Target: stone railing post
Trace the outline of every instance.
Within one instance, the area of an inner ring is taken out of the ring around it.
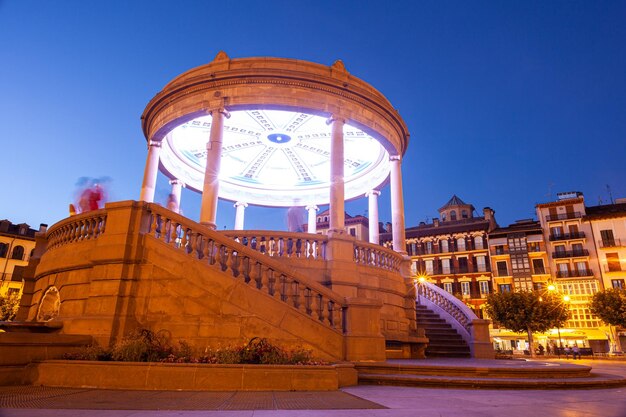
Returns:
[[[347,299],[345,338],[345,352],[344,359],[348,361],[383,361],[386,359],[385,350],[385,339],[381,332],[380,323],[381,309],[383,305],[382,300],[377,300],[353,297]]]
[[[471,335],[471,344],[470,342],[471,357],[479,359],[491,359],[495,358],[495,353],[490,339],[489,328],[490,320],[478,319],[474,319],[471,323],[470,331]]]
[[[329,231],[326,249],[327,275],[326,279],[328,286],[333,290],[345,297],[356,297],[358,292],[358,287],[361,285],[354,260],[354,237],[344,233]]]
[[[34,313],[32,318],[29,318],[29,312],[31,308],[33,295],[35,288],[35,272],[41,257],[46,251],[48,241],[45,232],[37,232],[35,235],[35,246],[33,254],[29,260],[29,264],[25,267],[22,278],[24,282],[22,294],[18,311],[15,318],[15,321],[19,321],[34,320]]]

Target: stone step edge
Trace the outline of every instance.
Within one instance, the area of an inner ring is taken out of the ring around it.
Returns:
[[[534,379],[547,380],[577,378],[575,379],[587,378],[594,373],[589,369],[579,369],[557,368],[552,369],[538,368],[482,367],[436,366],[404,366],[400,367],[388,366],[356,365],[356,369],[359,375],[395,375],[418,376],[471,377],[502,378],[502,379],[511,378]]]
[[[510,378],[460,377],[421,375],[391,374],[365,374],[359,373],[358,382],[362,385],[390,385],[427,387],[431,386],[451,388],[474,388],[497,389],[587,389],[591,388],[602,389],[626,386],[626,378],[608,374],[591,374],[591,377],[581,378],[542,379],[532,378]]]

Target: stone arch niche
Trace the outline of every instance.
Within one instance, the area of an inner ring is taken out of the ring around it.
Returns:
[[[39,304],[37,315],[37,321],[44,322],[51,321],[59,315],[60,306],[61,302],[59,292],[55,286],[50,286],[46,291]]]
[[[189,189],[203,193],[203,208],[208,203],[204,199],[221,199],[269,207],[310,206],[331,203],[331,217],[340,210],[343,217],[343,202],[363,197],[391,181],[392,188],[397,189],[397,196],[392,204],[393,227],[403,234],[404,223],[400,182],[400,161],[407,148],[409,135],[406,125],[396,110],[384,96],[369,84],[349,74],[340,60],[329,66],[293,59],[263,57],[231,59],[221,51],[212,62],[190,70],[172,80],[147,105],[142,116],[142,128],[149,145],[149,152],[141,199],[152,202],[157,169],[171,179],[181,181]],[[341,206],[332,207],[336,200],[341,200]],[[342,141],[334,140],[342,134]]]

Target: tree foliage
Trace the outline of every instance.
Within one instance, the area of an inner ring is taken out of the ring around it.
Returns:
[[[19,307],[20,297],[19,293],[13,293],[6,295],[0,296],[0,321],[10,321],[14,318],[17,313]]]
[[[590,306],[592,313],[598,316],[603,321],[608,324],[616,326],[626,327],[626,290],[622,289],[608,289],[594,294]]]
[[[517,332],[544,332],[552,328],[563,326],[569,318],[570,314],[568,306],[556,295],[527,291],[490,294],[487,298],[486,305],[486,312],[493,320],[508,329]]]

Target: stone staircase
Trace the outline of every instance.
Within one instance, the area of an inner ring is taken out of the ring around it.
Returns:
[[[426,357],[431,358],[440,358],[444,357],[453,358],[471,358],[469,346],[451,325],[434,312],[425,306],[416,304],[416,316],[418,325],[425,329],[425,334],[429,341],[426,351]]]

